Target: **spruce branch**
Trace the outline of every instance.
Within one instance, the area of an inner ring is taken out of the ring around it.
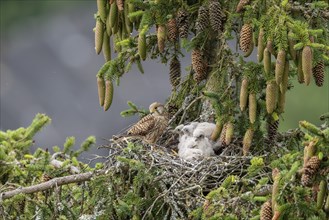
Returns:
[[[66,176],[62,177],[54,178],[46,182],[26,187],[20,188],[13,190],[1,193],[0,196],[0,201],[3,200],[8,199],[16,195],[22,194],[29,194],[37,192],[43,191],[59,186],[66,185],[72,183],[77,183],[91,180],[91,178],[104,174],[105,174],[105,170],[100,170],[96,172],[89,172],[73,175]]]
[[[311,17],[313,12],[312,9],[306,7],[302,5],[296,4],[290,6],[290,11],[295,12],[301,12],[307,17]],[[329,19],[329,10],[327,9],[321,9],[319,13],[321,17],[326,18],[324,19]]]

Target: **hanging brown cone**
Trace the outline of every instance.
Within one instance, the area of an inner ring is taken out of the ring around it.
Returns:
[[[264,203],[261,208],[260,215],[260,220],[271,220],[273,215],[272,210],[271,201],[268,201]]]
[[[267,82],[266,93],[266,108],[268,113],[271,114],[274,110],[276,108],[277,96],[277,86],[276,82],[272,80],[272,81]]]
[[[171,60],[170,65],[170,73],[169,71],[170,78],[170,82],[173,89],[174,91],[180,83],[181,75],[181,66],[179,60],[175,57]]]
[[[116,3],[119,11],[123,11],[124,9],[124,0],[116,0]]]
[[[312,70],[314,79],[317,86],[321,87],[323,86],[324,78],[324,70],[325,66],[323,60],[320,60],[313,68]]]
[[[268,51],[267,46],[264,50],[264,54],[263,52],[264,55],[263,62],[265,73],[267,77],[270,76],[271,72],[271,53]]]
[[[304,171],[302,175],[301,182],[303,186],[311,186],[313,181],[313,178],[318,171],[321,162],[317,156],[312,156],[307,162],[303,169]]]
[[[243,11],[244,7],[248,4],[249,4],[250,0],[240,0],[237,6],[236,11],[238,13]]]
[[[317,157],[319,156],[312,156],[307,162],[305,169],[310,169],[307,172],[313,175],[314,174],[316,174],[320,166],[321,162],[319,158]]]
[[[96,20],[95,35],[95,50],[98,55],[100,53],[102,49],[103,39],[104,26],[101,20],[99,19],[101,18],[97,18]]]
[[[285,51],[281,49],[282,50],[279,50],[276,61],[275,70],[275,76],[277,85],[280,85],[282,81],[286,59],[286,55]]]
[[[279,120],[275,120],[270,116],[269,118],[268,116],[267,123],[267,144],[269,144],[269,145],[276,141],[277,134],[278,132]]]
[[[313,176],[309,174],[302,174],[301,180],[301,184],[304,186],[311,186],[313,182]]]
[[[273,42],[270,38],[267,42],[266,46],[268,50],[272,55],[276,56],[276,53],[274,47]]]
[[[284,71],[281,84],[280,85],[280,92],[282,93],[286,93],[288,87],[289,71],[289,60],[286,60],[285,64]]]
[[[252,34],[253,36],[252,29],[251,25],[247,23],[242,26],[240,33],[240,49],[245,53],[251,52],[250,51],[250,49],[253,45]]]
[[[306,45],[303,49],[302,54],[302,69],[304,77],[305,84],[307,85],[311,84],[310,83],[312,72],[312,62],[313,58],[312,51],[311,47],[307,46]]]
[[[256,120],[257,111],[257,107],[256,94],[253,92],[252,91],[249,95],[249,119],[251,124],[254,124]]]
[[[227,146],[225,140],[226,138],[227,124],[226,122],[223,126],[222,130],[221,131],[220,137],[219,138],[219,142],[221,146],[225,147]]]
[[[208,10],[205,6],[200,6],[202,7],[199,7],[197,20],[196,21],[195,28],[197,33],[201,33],[202,32],[208,27],[209,23]]]
[[[101,77],[97,76],[97,80],[98,92],[99,102],[100,106],[103,106],[104,105],[105,95],[105,82],[103,78],[104,77]]]
[[[142,30],[139,34],[138,39],[138,52],[139,54],[141,59],[144,60],[146,59],[146,53],[147,55],[146,46],[146,37],[144,32]]]
[[[225,140],[225,144],[228,145],[230,144],[233,138],[234,132],[234,130],[233,123],[229,122],[226,125],[226,129]]]
[[[294,50],[294,45],[296,44],[295,40],[288,37],[289,53],[292,60],[295,61],[297,60],[297,53],[295,49]],[[290,33],[291,33],[293,32],[289,31],[288,35],[289,37]]]
[[[168,36],[169,41],[173,42],[177,40],[178,32],[176,20],[175,18],[171,18],[171,20],[170,18],[167,24]]]
[[[220,135],[222,130],[222,123],[220,122],[216,122],[216,126],[211,135],[211,138],[210,139],[215,142],[216,142]]]
[[[105,84],[105,92],[104,107],[104,111],[107,111],[111,105],[112,104],[113,96],[113,84],[111,80],[110,79],[106,79]]]
[[[102,51],[103,49],[103,55],[106,62],[111,60],[111,51],[110,40],[108,35],[105,31],[104,33],[103,40]]]
[[[297,72],[298,82],[301,84],[305,82],[304,77],[303,71],[302,68],[302,56],[301,52],[297,54]]]
[[[188,20],[188,12],[186,10],[182,9],[180,9],[177,14],[177,24],[179,32],[179,37],[182,38],[187,38],[188,36],[188,31],[189,27]]]
[[[253,51],[254,45],[253,41],[252,41],[250,46],[247,52],[242,55],[245,57],[249,57]]]
[[[192,58],[192,67],[195,72],[194,76],[194,80],[197,82],[199,82],[206,78],[207,74],[207,67],[203,59],[203,55],[200,49],[193,49],[191,56]]]
[[[166,31],[166,27],[163,25],[159,25],[157,29],[157,36],[158,48],[160,53],[163,53],[165,48]]]
[[[248,128],[248,129],[245,134],[243,140],[243,156],[247,156],[249,152],[251,146],[254,133],[253,129],[252,128]]]
[[[246,78],[245,77],[242,81],[241,85],[240,94],[240,107],[241,111],[244,111],[246,109],[248,98],[248,79]]]
[[[99,16],[103,23],[105,23],[106,19],[106,0],[97,0],[97,7]]]
[[[257,56],[258,62],[261,62],[263,60],[264,54],[264,49],[265,47],[263,37],[264,39],[264,29],[262,28],[260,28],[258,37],[258,41]]]
[[[223,26],[223,22],[225,14],[222,11],[221,6],[219,2],[213,0],[213,1],[210,2],[209,7],[209,16],[210,24],[213,30],[218,32],[222,31]]]

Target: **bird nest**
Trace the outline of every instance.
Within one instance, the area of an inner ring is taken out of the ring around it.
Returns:
[[[115,199],[122,198],[126,198],[126,193],[131,190],[144,200],[143,207],[139,207],[140,212],[137,216],[143,216],[143,219],[151,219],[158,215],[162,217],[158,219],[186,219],[191,211],[203,206],[206,200],[206,195],[211,191],[220,187],[227,178],[231,176],[235,176],[241,179],[247,175],[247,170],[250,164],[252,157],[244,156],[236,156],[241,154],[241,143],[237,140],[223,150],[220,155],[204,158],[202,160],[188,161],[181,160],[173,148],[163,147],[174,139],[167,136],[160,140],[161,146],[149,145],[141,140],[131,139],[112,140],[110,144],[106,146],[110,151],[106,164],[109,170],[110,182],[113,183],[111,187],[116,192]],[[263,173],[253,178],[268,175],[268,173]],[[117,181],[118,176],[121,180]],[[248,179],[252,182],[252,178]],[[114,184],[117,182],[121,184]]]

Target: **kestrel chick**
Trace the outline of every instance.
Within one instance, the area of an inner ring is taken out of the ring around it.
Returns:
[[[168,118],[167,113],[164,107],[161,103],[155,102],[150,105],[149,110],[150,110],[150,114],[144,117],[129,129],[128,132],[129,135],[141,136],[147,142],[151,144],[155,143],[157,140],[163,133],[166,129],[168,125]]]

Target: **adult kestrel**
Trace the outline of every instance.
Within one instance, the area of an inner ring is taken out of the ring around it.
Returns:
[[[150,114],[144,117],[130,128],[128,131],[128,135],[141,136],[147,142],[151,144],[155,143],[158,139],[164,132],[168,126],[168,116],[166,111],[164,107],[161,103],[155,102],[149,106]]]

